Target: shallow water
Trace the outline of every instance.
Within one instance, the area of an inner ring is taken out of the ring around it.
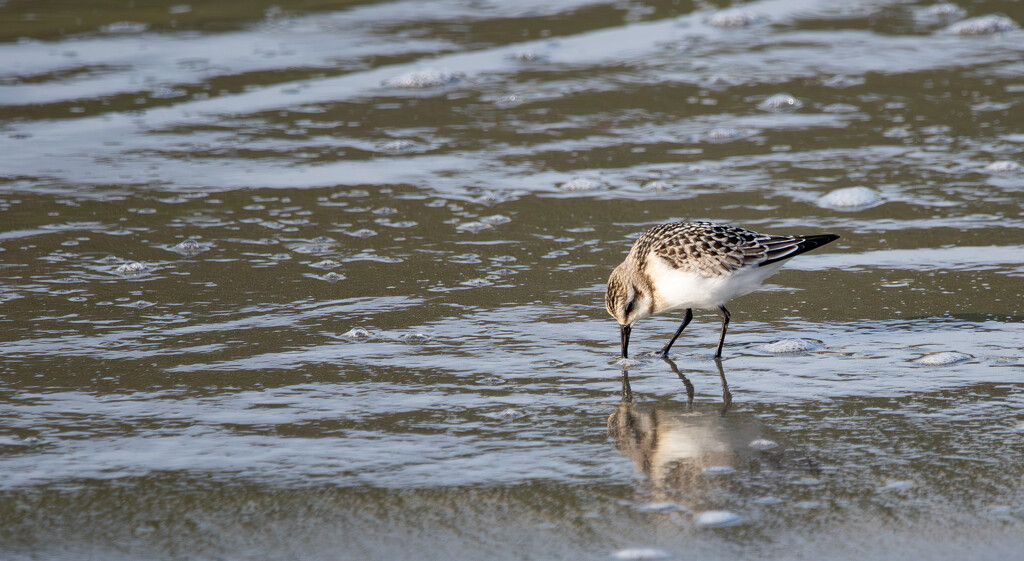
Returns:
[[[1020,288],[1023,275],[1024,7],[1014,2],[763,1],[746,3],[437,1],[119,6],[93,2],[0,4],[0,280],[0,557],[7,559],[671,558],[1006,559],[1024,550],[1024,332]],[[618,329],[603,309],[603,284],[639,232],[672,219],[712,219],[771,233],[836,232],[841,240],[794,260],[760,292],[735,301],[721,371],[713,360],[718,316],[701,311],[673,349],[673,363],[653,357],[682,317],[656,317],[635,326],[627,374],[618,360]]]

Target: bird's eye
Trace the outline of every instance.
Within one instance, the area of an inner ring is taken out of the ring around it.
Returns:
[[[627,316],[631,313],[634,308],[636,300],[635,298],[628,302],[625,309],[625,313]]]

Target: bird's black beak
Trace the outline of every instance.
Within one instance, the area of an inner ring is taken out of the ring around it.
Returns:
[[[623,359],[628,358],[628,347],[631,330],[631,325],[620,325],[621,345],[621,355]]]

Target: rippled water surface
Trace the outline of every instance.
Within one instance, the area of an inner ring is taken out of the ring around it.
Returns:
[[[1024,555],[1024,206],[1024,4],[1007,1],[766,0],[757,2],[473,0],[184,4],[175,2],[0,2],[0,555],[5,559],[892,559],[1011,559]],[[682,317],[658,316],[635,326],[630,364],[618,363],[618,328],[602,307],[606,277],[644,228],[675,219],[711,219],[772,233],[838,233],[840,241],[794,260],[760,292],[735,300],[723,362],[711,361],[720,323],[713,313],[699,312],[666,361],[654,357]]]

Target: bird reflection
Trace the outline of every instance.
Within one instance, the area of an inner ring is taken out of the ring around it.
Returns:
[[[715,358],[714,361],[717,367],[722,387],[722,396],[723,402],[721,408],[721,414],[725,415],[732,403],[732,397],[724,371],[721,359]],[[693,403],[695,390],[692,383],[680,370],[675,362],[671,359],[667,357],[662,357],[662,360],[667,363],[683,384],[686,390],[687,396],[687,405],[692,407]],[[633,396],[628,375],[628,370],[623,370],[622,381],[622,403],[633,402]]]
[[[721,361],[715,360],[722,386],[722,403],[694,403],[694,386],[673,361],[666,358],[666,362],[683,383],[687,396],[685,404],[677,403],[639,404],[635,402],[627,371],[622,372],[622,400],[608,419],[608,429],[619,450],[633,461],[641,472],[648,476],[656,487],[696,490],[707,486],[714,472],[756,469],[765,461],[771,461],[778,450],[765,451],[762,446],[751,446],[752,442],[771,439],[765,426],[754,415],[741,411],[730,411],[732,398]]]

